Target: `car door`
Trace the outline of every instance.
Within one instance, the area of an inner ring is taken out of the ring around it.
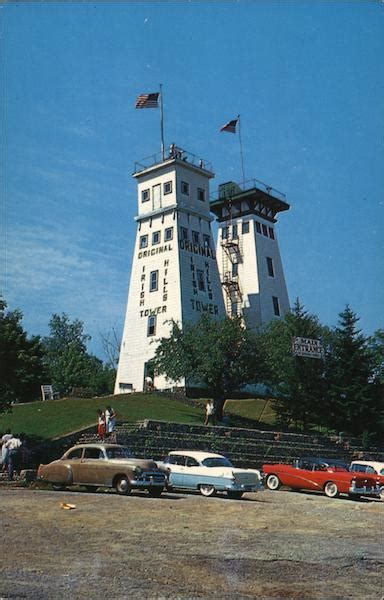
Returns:
[[[316,477],[313,469],[313,465],[309,463],[308,464],[303,462],[297,469],[293,467],[288,470],[290,471],[286,473],[286,485],[295,489],[304,489],[313,490],[321,488],[317,482],[316,484]]]
[[[90,484],[95,485],[106,485],[107,471],[107,463],[103,449],[90,447],[92,448],[85,448],[83,456],[81,460],[81,464],[78,481],[76,483]]]
[[[80,447],[72,449],[66,456],[65,461],[66,465],[70,467],[70,471],[72,472],[72,479],[73,483],[76,483],[81,475],[81,465],[83,454],[84,447],[80,446]]]
[[[200,473],[203,468],[195,458],[188,456],[185,459],[185,464],[182,475],[181,479],[181,483],[182,487],[189,489],[197,489],[197,486],[201,478]]]
[[[186,457],[183,455],[170,455],[167,463],[167,467],[170,472],[170,485],[174,487],[183,487],[184,480],[185,466]]]

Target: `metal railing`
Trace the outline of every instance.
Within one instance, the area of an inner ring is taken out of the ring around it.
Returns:
[[[282,200],[282,201],[286,202],[286,195],[273,187],[259,180],[254,178],[241,183],[229,182],[220,185],[214,194],[210,196],[210,201],[213,202],[224,199],[229,199],[236,195],[250,190],[255,188],[261,190],[269,195]]]
[[[134,174],[138,173],[151,167],[173,159],[177,159],[200,168],[206,171],[212,171],[212,164],[208,161],[199,157],[194,154],[172,144],[163,157],[162,153],[160,152],[153,154],[134,163]]]

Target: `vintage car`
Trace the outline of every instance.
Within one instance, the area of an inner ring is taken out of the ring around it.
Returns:
[[[166,480],[164,472],[158,469],[156,463],[151,460],[134,458],[128,448],[117,444],[102,443],[78,444],[68,450],[61,458],[48,464],[39,466],[37,475],[39,479],[51,483],[54,489],[60,490],[73,485],[81,485],[86,487],[88,491],[94,491],[99,487],[114,487],[118,494],[128,494],[134,489],[145,489],[152,496],[160,496],[165,486]]]
[[[291,464],[263,464],[263,472],[265,476],[265,486],[271,490],[277,490],[282,486],[286,486],[296,490],[315,490],[324,492],[329,498],[334,498],[341,494],[347,494],[352,497],[367,496],[380,497],[380,488],[377,476],[353,473],[349,472],[347,465],[339,461],[310,457],[296,460]]]
[[[204,496],[213,496],[218,492],[225,491],[230,499],[240,499],[244,492],[253,492],[263,488],[261,475],[259,470],[235,468],[227,458],[219,454],[197,451],[182,450],[170,452],[162,462],[158,462],[159,468],[166,472],[168,477],[167,489],[198,490]]]
[[[350,471],[352,472],[361,474],[362,473],[377,475],[379,479],[379,483],[381,488],[381,497],[384,501],[384,463],[376,461],[356,460],[351,463],[350,467]]]

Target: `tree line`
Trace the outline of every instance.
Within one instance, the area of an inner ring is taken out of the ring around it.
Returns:
[[[203,386],[214,400],[216,418],[221,419],[226,400],[249,384],[262,384],[266,394],[273,398],[278,423],[282,428],[318,426],[381,440],[384,434],[384,329],[379,329],[371,337],[364,336],[358,328],[358,317],[348,305],[340,314],[338,324],[333,328],[322,325],[317,316],[309,314],[297,299],[292,310],[281,319],[270,322],[260,333],[245,329],[240,318],[215,320],[205,315],[195,324],[186,324],[182,330],[177,322],[170,321],[170,337],[159,339],[150,368],[154,373],[165,374],[171,380],[176,381],[185,378],[190,385]],[[84,324],[77,319],[71,320],[67,314],[54,314],[49,323],[49,335],[45,337],[27,335],[22,326],[22,313],[18,310],[7,310],[6,302],[0,298],[0,410],[5,410],[14,402],[27,402],[39,398],[41,383],[49,383],[64,396],[79,388],[91,396],[112,393],[116,374],[116,334],[105,336],[103,341],[109,360],[105,362],[88,352],[87,345],[91,338],[84,331]],[[292,341],[295,336],[321,340],[324,353],[321,359],[298,356],[292,352]]]
[[[69,395],[75,389],[81,390],[82,394],[90,396],[112,393],[116,374],[115,367],[110,361],[105,362],[88,352],[87,345],[91,337],[84,332],[84,324],[77,319],[72,320],[65,313],[52,315],[49,324],[49,335],[44,337],[38,336],[28,336],[22,325],[23,316],[20,310],[7,310],[7,305],[4,299],[0,297],[0,412],[6,410],[15,402],[28,402],[39,398],[41,384],[50,384],[62,395]]]
[[[369,337],[365,337],[357,326],[359,318],[348,305],[339,316],[338,326],[334,328],[323,326],[315,315],[309,315],[298,300],[291,311],[282,319],[272,321],[263,331],[256,333],[243,327],[241,319],[225,319],[221,321],[214,321],[204,315],[196,325],[186,325],[183,330],[173,321],[170,337],[161,339],[152,362],[153,371],[165,375],[176,381],[185,376],[190,383],[205,386],[213,398],[217,418],[221,419],[225,400],[248,384],[263,384],[266,394],[275,400],[274,406],[278,423],[282,428],[318,426],[355,435],[365,435],[376,441],[382,440],[384,433],[384,330],[380,329]],[[298,337],[321,340],[324,354],[322,359],[299,356],[292,351],[292,339]]]

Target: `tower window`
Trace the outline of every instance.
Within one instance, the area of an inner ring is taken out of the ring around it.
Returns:
[[[237,224],[234,224],[232,227],[232,239],[238,239],[238,231]]]
[[[188,229],[184,227],[181,227],[180,229],[181,239],[184,241],[188,241]]]
[[[267,237],[268,237],[268,233],[267,226],[264,224],[262,224],[263,235]]]
[[[173,227],[169,227],[171,228],[166,228],[164,234],[164,241],[169,241],[173,239]]]
[[[188,182],[181,181],[181,193],[189,196],[189,193],[190,187]]]
[[[228,237],[228,227],[223,227],[222,230],[222,239],[227,239]]]
[[[274,231],[272,227],[270,227],[268,228],[269,232],[269,236],[271,239],[275,239]]]
[[[161,236],[160,231],[154,231],[152,235],[152,244],[155,245],[160,243]]]
[[[165,182],[163,187],[164,195],[172,193],[172,181],[167,181],[169,182]]]
[[[140,249],[146,248],[148,245],[148,235],[142,235],[141,237],[140,235],[140,240],[139,245]]]
[[[148,317],[147,330],[147,336],[151,336],[155,335],[156,331],[156,315],[152,315]]]
[[[142,202],[144,202],[149,201],[150,197],[150,190],[148,189],[144,189],[146,190],[142,190],[141,195]]]
[[[238,275],[238,263],[232,263],[232,277],[237,277]]]
[[[273,305],[274,311],[275,316],[280,316],[280,310],[278,297],[272,296]]]
[[[200,236],[199,232],[195,231],[192,231],[192,240],[194,244],[199,244],[200,242]]]
[[[154,271],[153,270],[150,274],[150,292],[157,291],[158,289],[158,270]]]
[[[201,270],[197,270],[196,274],[197,276],[198,289],[201,291],[205,291],[205,285],[204,276],[204,272]]]
[[[197,191],[197,196],[199,201],[205,202],[205,190],[201,188],[198,188]]]
[[[203,236],[204,247],[206,248],[210,248],[210,236],[205,234]]]
[[[249,221],[247,221],[242,223],[242,234],[245,234],[249,232]]]
[[[274,270],[273,261],[271,257],[266,257],[267,264],[268,274],[270,277],[274,277]]]
[[[255,222],[257,234],[258,233],[262,234],[261,233],[261,224],[257,221]]]

